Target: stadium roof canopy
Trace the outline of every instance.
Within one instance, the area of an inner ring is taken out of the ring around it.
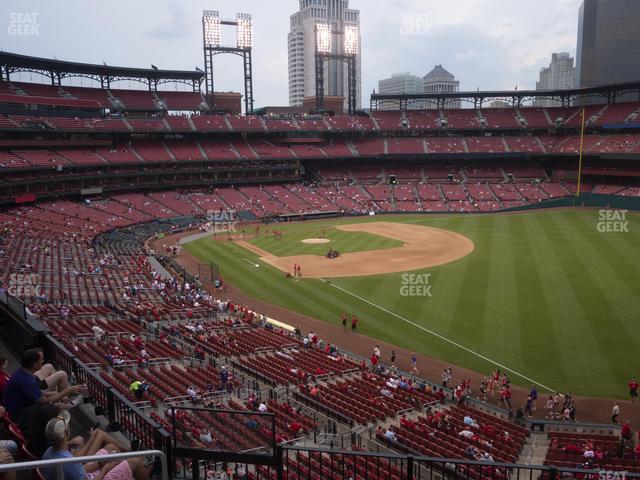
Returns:
[[[372,111],[384,105],[395,105],[400,109],[405,109],[414,102],[426,101],[439,108],[446,108],[448,103],[462,100],[473,104],[475,108],[479,108],[486,102],[497,100],[504,100],[516,107],[520,107],[522,102],[538,98],[552,99],[561,102],[561,106],[571,106],[575,100],[592,97],[597,100],[589,103],[615,103],[618,97],[624,96],[625,101],[629,101],[629,93],[634,101],[640,100],[640,80],[630,83],[612,84],[593,87],[559,90],[513,90],[491,91],[465,91],[441,93],[385,94],[373,93],[370,98]]]
[[[50,78],[52,86],[59,85],[62,78],[84,77],[93,79],[99,82],[103,88],[109,88],[111,82],[127,79],[139,81],[148,84],[150,89],[154,89],[161,83],[184,83],[192,85],[195,90],[199,88],[205,74],[203,71],[166,70],[154,68],[134,68],[73,62],[29,56],[6,52],[0,52],[0,71],[2,80],[10,81],[10,75],[15,72],[34,72]]]

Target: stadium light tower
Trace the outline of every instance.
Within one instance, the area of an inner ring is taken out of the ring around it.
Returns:
[[[214,68],[213,57],[218,54],[229,53],[243,57],[245,96],[244,94],[245,114],[252,114],[254,104],[252,74],[252,59],[253,29],[251,14],[237,13],[235,21],[227,20],[221,20],[218,11],[204,10],[202,15],[204,60],[205,68],[205,85],[207,97],[213,104],[214,94]],[[236,26],[236,46],[222,46],[221,41],[221,26]]]
[[[315,31],[315,58],[316,90],[316,111],[321,112],[324,108],[324,63],[328,60],[336,60],[341,61],[347,64],[348,76],[348,114],[353,115],[356,109],[357,86],[356,67],[357,56],[360,50],[360,36],[359,27],[355,25],[345,25],[344,31],[333,31],[331,24],[325,23],[317,23]],[[340,37],[341,41],[335,43],[341,47],[343,53],[334,53],[333,35]]]

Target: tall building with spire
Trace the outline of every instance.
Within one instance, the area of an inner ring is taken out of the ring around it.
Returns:
[[[301,106],[305,97],[315,97],[315,27],[317,23],[330,23],[333,32],[342,31],[346,25],[356,25],[359,32],[360,18],[359,10],[349,9],[348,0],[299,0],[299,11],[290,16],[290,31],[288,35],[289,106]],[[325,96],[342,96],[345,100],[345,110],[348,93],[348,79],[346,63],[335,60],[329,60],[325,65]],[[357,89],[356,108],[361,109],[361,48],[356,59],[356,81]],[[332,45],[333,53],[340,54],[344,53],[342,44],[334,38]]]

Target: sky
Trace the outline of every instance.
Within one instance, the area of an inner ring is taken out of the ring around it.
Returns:
[[[0,48],[5,51],[48,58],[121,66],[149,68],[152,63],[160,68],[193,70],[196,66],[203,68],[201,14],[204,9],[218,10],[223,18],[234,19],[236,12],[252,13],[254,26],[253,69],[255,106],[288,105],[287,38],[290,15],[298,9],[298,0],[101,0],[1,0],[0,5]],[[349,8],[360,9],[362,45],[362,104],[367,108],[370,93],[379,86],[377,81],[402,71],[423,76],[440,63],[460,80],[460,90],[534,89],[540,68],[549,65],[552,53],[566,51],[575,57],[579,0],[458,0],[444,1],[422,0],[349,0]],[[215,91],[243,91],[241,57],[223,54],[215,59]],[[223,43],[234,43],[232,26],[222,30]],[[37,75],[23,74],[20,81],[42,81]],[[136,84],[126,81],[118,83],[118,88],[139,88]],[[85,78],[81,85],[92,86]]]

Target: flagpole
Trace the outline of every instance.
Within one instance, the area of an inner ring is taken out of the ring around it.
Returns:
[[[585,126],[585,107],[581,111],[581,128],[580,137],[579,158],[578,179],[576,197],[579,197],[580,194],[581,184],[582,158],[583,152],[584,124]]]

